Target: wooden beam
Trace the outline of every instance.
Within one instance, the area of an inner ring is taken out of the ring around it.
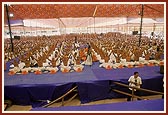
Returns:
[[[93,13],[93,16],[94,18],[97,11],[97,4]]]
[[[160,11],[152,7],[145,4],[144,6],[156,11],[160,13],[164,13],[163,14],[165,13],[162,11]]]

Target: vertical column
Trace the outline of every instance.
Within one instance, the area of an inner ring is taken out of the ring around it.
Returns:
[[[141,16],[140,31],[139,44],[140,47],[141,41],[142,31],[142,27],[143,17],[144,5],[142,5],[142,9],[140,14]]]
[[[10,21],[9,13],[8,9],[8,5],[6,4],[5,4],[7,16],[8,24],[10,37],[11,43],[11,51],[13,52],[14,51],[13,42],[11,30]]]

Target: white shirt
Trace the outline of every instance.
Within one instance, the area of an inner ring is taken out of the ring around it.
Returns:
[[[140,88],[140,86],[142,83],[142,81],[140,77],[138,76],[136,79],[134,76],[134,75],[130,77],[128,81],[129,83],[130,81],[129,86],[135,87],[134,86],[138,88]],[[137,84],[141,84],[136,86],[134,83],[132,83],[130,82],[136,82]],[[132,88],[128,88],[131,90],[132,90]],[[133,90],[136,91],[136,90],[137,89]]]

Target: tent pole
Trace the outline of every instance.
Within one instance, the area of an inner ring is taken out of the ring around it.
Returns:
[[[153,30],[152,33],[153,31],[152,36],[154,36],[155,26],[156,28],[155,24],[155,22],[153,26]]]
[[[117,23],[118,27],[118,33],[119,31],[119,18],[118,21],[118,25]]]
[[[94,23],[94,34],[95,32],[95,17],[97,10],[97,4],[93,13]]]
[[[37,35],[37,19],[36,21],[36,37]]]
[[[140,33],[139,42],[139,46],[140,48],[141,40],[142,32],[142,28],[143,16],[144,9],[144,5],[142,3],[142,10],[140,14],[141,15],[141,19],[140,28]]]
[[[94,18],[94,34],[95,32],[95,16]]]
[[[25,36],[25,31],[24,20],[23,23],[23,36]]]
[[[126,19],[127,23],[127,34],[131,33],[129,31],[128,17],[127,15],[127,17],[127,21]]]
[[[9,15],[8,6],[9,5],[5,4],[6,8],[7,17],[9,30],[10,37],[11,43],[11,51],[14,52],[13,41],[11,32],[10,19]]]

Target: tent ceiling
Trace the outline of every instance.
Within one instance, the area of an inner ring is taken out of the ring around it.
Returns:
[[[9,12],[14,14],[14,17],[10,19],[13,19],[11,20],[26,19],[42,19],[57,18],[76,17],[94,17],[92,16],[99,17],[134,17],[136,18],[141,16],[137,14],[141,11],[141,9],[142,5],[140,4],[11,4],[9,7]],[[144,7],[144,17],[149,18],[157,18],[164,17],[164,4],[145,4]]]
[[[7,8],[9,9],[9,13],[13,13],[14,15],[15,16],[10,18],[10,22],[15,22],[22,21],[22,26],[23,24],[23,20],[28,23],[24,23],[24,26],[39,27],[59,28],[67,27],[65,28],[76,27],[86,27],[93,26],[95,22],[96,26],[108,25],[113,25],[120,22],[124,23],[127,16],[127,19],[132,18],[140,18],[139,12],[140,12],[142,8],[142,4],[9,4],[11,5]],[[164,17],[164,4],[144,4],[144,18],[151,18],[155,19]],[[4,19],[5,25],[7,24],[6,11],[6,7],[4,7]],[[124,21],[120,21],[122,20],[119,18],[123,18]],[[21,25],[21,22],[18,24]],[[137,21],[138,23],[141,21]],[[95,21],[94,19],[95,16]]]

